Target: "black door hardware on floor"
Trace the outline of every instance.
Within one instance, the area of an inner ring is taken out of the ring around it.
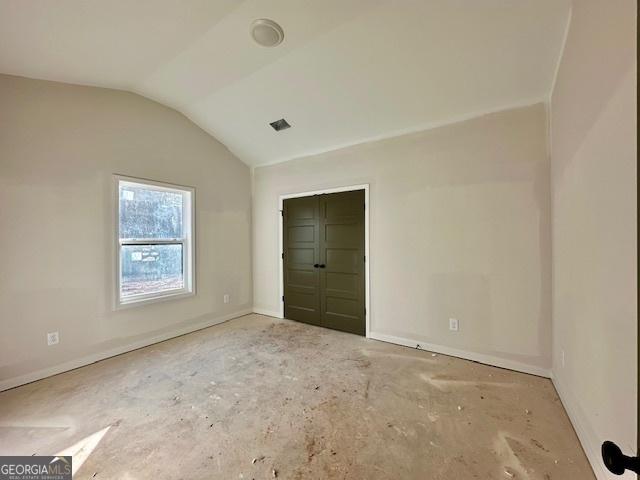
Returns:
[[[636,474],[640,473],[640,461],[637,456],[631,457],[624,455],[619,447],[615,443],[608,441],[603,443],[601,450],[604,463],[608,470],[615,475],[623,475],[628,470],[636,473]]]

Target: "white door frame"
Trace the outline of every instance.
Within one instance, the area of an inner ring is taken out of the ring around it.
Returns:
[[[360,190],[364,190],[365,194],[365,299],[365,337],[370,338],[370,318],[371,314],[370,303],[370,265],[369,242],[369,184],[361,184],[359,185],[354,185],[330,188],[319,190],[285,194],[279,196],[279,228],[278,232],[279,242],[278,254],[279,266],[279,297],[280,301],[279,314],[279,318],[284,318],[284,303],[282,299],[284,295],[284,277],[283,270],[284,266],[283,257],[283,203],[285,199],[304,197],[317,195]]]

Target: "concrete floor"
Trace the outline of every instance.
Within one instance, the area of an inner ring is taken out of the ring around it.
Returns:
[[[527,375],[288,321],[251,315],[5,392],[0,393],[0,454],[55,454],[74,445],[75,461],[87,457],[74,478],[120,479],[267,479],[275,477],[285,479],[560,479],[595,479],[550,380]]]

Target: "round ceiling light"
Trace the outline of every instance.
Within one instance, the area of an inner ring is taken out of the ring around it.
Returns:
[[[264,47],[274,47],[280,44],[284,38],[284,33],[281,27],[274,21],[267,19],[256,19],[251,26],[251,35],[255,42]]]

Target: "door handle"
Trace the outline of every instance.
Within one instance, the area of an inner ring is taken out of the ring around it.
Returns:
[[[608,470],[615,475],[622,475],[627,469],[636,473],[640,473],[640,461],[638,457],[631,457],[624,455],[619,447],[614,442],[607,441],[602,444],[601,450],[604,463]]]
[[[319,268],[326,268],[326,265],[325,264],[321,264],[320,263]]]
[[[313,265],[314,268],[319,268],[320,265],[316,263],[316,264]]]

